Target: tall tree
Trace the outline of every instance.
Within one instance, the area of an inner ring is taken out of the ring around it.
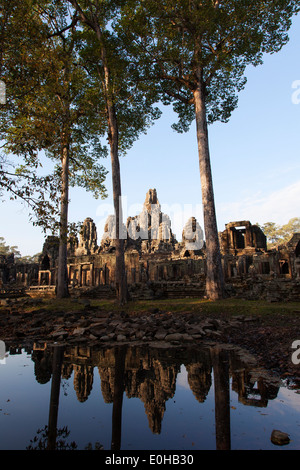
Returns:
[[[141,132],[145,132],[151,122],[160,115],[158,110],[151,107],[154,100],[152,93],[146,94],[144,90],[139,89],[138,84],[133,78],[125,47],[113,28],[114,19],[118,16],[120,2],[112,0],[105,1],[97,0],[68,0],[78,14],[87,34],[87,47],[90,53],[86,57],[86,65],[98,79],[102,95],[104,99],[104,106],[106,117],[106,128],[110,149],[114,208],[115,216],[116,238],[115,242],[116,250],[116,284],[117,296],[120,304],[127,303],[127,291],[124,254],[124,235],[122,231],[122,204],[121,200],[122,194],[119,155],[130,147]]]
[[[42,43],[43,57],[39,55],[39,47],[30,49],[30,56],[37,71],[37,87],[34,94],[27,94],[21,99],[15,98],[14,112],[4,133],[8,148],[14,154],[26,154],[25,150],[38,161],[37,151],[43,149],[48,157],[56,163],[53,179],[59,183],[60,192],[59,215],[59,251],[57,273],[57,298],[68,297],[67,254],[69,186],[77,184],[91,191],[97,196],[106,197],[106,192],[103,184],[107,170],[96,162],[101,156],[105,156],[106,152],[101,143],[101,121],[95,101],[95,91],[84,68],[78,63],[77,44],[76,15],[70,18],[68,4],[64,2],[32,2],[31,7],[38,19],[42,36],[39,32],[39,44]],[[35,40],[36,31],[33,30],[29,39]],[[40,62],[44,65],[42,74]],[[28,171],[23,165],[22,172]],[[27,143],[24,151],[23,142]]]
[[[51,105],[50,115],[46,118],[47,125],[46,138],[50,140],[46,148],[46,154],[51,158],[59,161],[58,170],[60,175],[61,187],[59,234],[59,250],[57,276],[57,297],[62,298],[68,296],[67,252],[68,228],[69,184],[76,184],[93,191],[95,196],[106,197],[106,191],[103,183],[106,173],[103,167],[97,164],[97,159],[105,154],[100,141],[102,127],[98,107],[95,103],[95,89],[85,69],[81,66],[77,50],[79,46],[76,11],[69,20],[70,12],[67,2],[53,3],[43,9],[39,7],[39,12],[48,27],[47,39],[50,46],[51,65],[53,69],[53,73],[45,83],[43,90],[43,100],[39,99],[37,103],[39,111],[46,109],[48,113]]]
[[[180,120],[173,126],[177,131],[183,132],[188,130],[192,121],[196,121],[197,138],[203,209],[207,259],[207,279],[206,286],[207,296],[211,299],[217,299],[224,296],[224,284],[219,245],[208,136],[208,124],[218,120],[226,122],[237,105],[237,94],[245,85],[244,71],[248,64],[258,65],[262,63],[263,54],[276,52],[288,41],[287,32],[291,24],[291,18],[299,8],[299,1],[295,0],[179,0],[163,0],[159,2],[152,0],[128,0],[123,5],[121,29],[131,47],[130,51],[142,78],[152,80],[152,86],[156,85],[161,92],[161,97],[165,104],[173,103],[174,109],[178,114]]]
[[[84,69],[80,65],[76,52],[77,38],[78,34],[75,25],[77,21],[75,12],[69,27],[66,23],[68,12],[67,4],[61,3],[59,7],[49,8],[45,15],[54,39],[53,50],[54,54],[53,63],[56,74],[45,89],[48,97],[50,96],[56,105],[54,109],[55,114],[51,120],[51,128],[55,122],[54,134],[57,138],[46,151],[50,157],[55,158],[59,155],[60,160],[61,186],[60,221],[59,227],[60,237],[57,279],[57,297],[62,298],[68,296],[67,251],[68,227],[69,185],[69,174],[73,172],[76,183],[94,191],[98,195],[106,196],[103,180],[106,173],[103,167],[96,164],[97,157],[101,156],[102,149],[99,138],[102,134],[98,128],[101,124],[97,106],[93,100],[95,91],[91,82]],[[95,126],[95,118],[99,126]]]
[[[43,26],[32,6],[33,0],[26,0],[22,2],[18,0],[0,0],[0,75],[1,83],[5,85],[6,93],[5,99],[0,102],[0,139],[1,143],[0,166],[0,196],[3,197],[7,193],[11,199],[18,199],[24,202],[30,210],[30,217],[34,224],[41,225],[45,230],[51,226],[57,214],[57,180],[47,175],[42,175],[38,172],[39,164],[37,153],[30,144],[30,140],[25,137],[25,114],[23,122],[19,121],[18,127],[13,125],[15,118],[22,103],[28,107],[29,98],[34,98],[38,91],[42,77],[46,76],[47,72],[45,68],[45,50],[42,46]],[[24,164],[17,170],[22,155]],[[16,158],[11,158],[13,153]]]

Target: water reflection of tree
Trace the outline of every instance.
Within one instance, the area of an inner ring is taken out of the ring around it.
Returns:
[[[85,446],[84,450],[103,450],[104,448],[102,444],[98,442],[95,442],[94,446],[94,448],[92,443],[88,443],[86,447]]]
[[[230,415],[230,399],[229,376],[229,358],[228,351],[222,349],[216,346],[211,352],[214,377],[215,414],[215,423],[216,445],[216,450],[230,450],[231,448]]]
[[[77,448],[77,444],[73,441],[67,444],[66,439],[69,436],[70,432],[67,426],[61,428],[57,428],[57,423],[61,382],[61,375],[64,357],[64,347],[57,345],[53,347],[52,371],[51,389],[48,424],[43,428],[38,430],[36,435],[31,442],[27,449],[30,450],[74,450]]]
[[[121,438],[122,418],[122,414],[123,396],[125,387],[124,380],[126,350],[127,349],[122,347],[117,347],[114,352],[115,354],[115,366],[114,389],[113,401],[112,420],[112,431],[111,450],[120,450],[121,446]]]
[[[57,420],[58,416],[59,400],[61,380],[61,374],[64,356],[64,346],[54,346],[53,350],[52,375],[51,389],[50,402],[49,412],[48,427],[48,449],[52,450],[56,448],[56,442],[58,429],[57,428]]]
[[[48,443],[49,429],[46,424],[45,427],[37,430],[37,434],[34,438],[30,440],[30,444],[26,448],[26,450],[48,450]],[[73,441],[69,443],[65,441],[69,436],[70,432],[67,426],[57,429],[55,448],[55,450],[77,450],[77,444]]]

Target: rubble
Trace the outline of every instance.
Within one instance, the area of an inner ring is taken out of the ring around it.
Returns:
[[[8,311],[2,310],[0,316],[0,325],[2,333],[2,337],[8,340],[12,340],[21,336],[41,341],[56,340],[73,341],[79,338],[88,342],[92,340],[99,342],[103,341],[122,342],[139,342],[164,341],[172,343],[182,343],[214,339],[223,335],[228,329],[237,327],[243,323],[244,319],[234,320],[206,319],[202,319],[194,314],[186,314],[182,315],[156,310],[152,313],[129,316],[123,312],[106,314],[93,309],[85,309],[78,311],[51,311],[44,309],[37,309],[30,312],[22,312],[18,302],[14,302],[14,308]]]

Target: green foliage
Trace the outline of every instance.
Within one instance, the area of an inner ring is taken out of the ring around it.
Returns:
[[[78,52],[78,35],[75,16],[71,20],[67,2],[25,0],[25,2],[1,0],[0,6],[3,13],[0,17],[2,46],[1,67],[1,79],[5,80],[7,91],[7,103],[0,108],[0,138],[4,143],[0,160],[0,192],[2,197],[7,190],[12,199],[21,198],[31,210],[31,220],[45,229],[55,230],[58,226],[60,184],[61,172],[60,163],[64,138],[68,138],[70,151],[69,180],[72,186],[79,186],[92,192],[95,197],[107,197],[104,182],[107,171],[99,162],[100,158],[106,156],[107,150],[100,140],[103,135],[99,107],[95,105],[95,89],[79,59]],[[40,157],[41,150],[56,163],[53,175],[41,175],[42,171]]]
[[[208,124],[217,121],[227,122],[238,103],[238,93],[244,88],[246,81],[244,75],[246,67],[250,64],[256,66],[263,63],[263,53],[273,53],[279,51],[288,40],[288,32],[292,16],[299,11],[299,1],[295,0],[246,0],[240,1],[226,0],[163,0],[159,2],[155,0],[129,0],[123,4],[121,21],[117,24],[121,34],[125,36],[130,48],[130,52],[142,78],[151,82],[161,92],[161,98],[165,104],[173,103],[174,109],[180,119],[173,127],[180,132],[187,131],[195,116],[193,95],[198,83],[203,83],[205,90],[206,113]]]
[[[99,0],[93,1],[68,1],[78,13],[81,20],[82,30],[80,48],[80,59],[91,80],[98,91],[98,97],[94,96],[103,119],[101,123],[102,129],[109,137],[108,100],[111,100],[117,118],[118,136],[118,151],[120,155],[125,155],[137,139],[141,133],[146,133],[149,128],[161,115],[159,108],[154,106],[158,96],[155,89],[147,87],[140,79],[139,72],[129,58],[127,50],[128,43],[124,42],[121,35],[113,26],[120,13],[120,6],[123,2],[113,0],[104,2]],[[109,83],[105,75],[104,68],[107,64],[109,71]],[[104,63],[103,50],[105,54],[106,65]],[[100,31],[100,37],[96,32]]]
[[[34,254],[36,255],[30,256],[31,255],[22,256],[18,248],[18,246],[12,246],[6,245],[5,239],[2,237],[0,237],[0,255],[9,255],[13,254],[14,256],[15,261],[19,263],[37,263],[40,255],[40,253]]]
[[[31,451],[36,451],[47,450],[48,446],[49,427],[46,424],[43,429],[38,429],[36,434],[33,439],[30,439],[30,444],[25,449]],[[57,433],[55,447],[55,451],[63,450],[61,451],[70,450],[76,450],[78,446],[75,441],[67,442],[67,440],[70,434],[70,431],[67,426],[63,426],[65,427],[57,428]]]
[[[51,75],[43,87],[42,95],[38,101],[38,108],[44,119],[46,132],[45,139],[47,143],[45,147],[46,155],[52,159],[60,161],[62,151],[62,142],[65,136],[69,141],[70,160],[69,169],[70,185],[82,187],[93,193],[95,197],[106,197],[106,191],[104,183],[107,172],[104,167],[98,163],[99,159],[107,156],[107,148],[102,145],[101,138],[103,134],[103,120],[99,112],[98,90],[81,63],[78,50],[81,46],[80,33],[75,25],[63,33],[59,32],[68,26],[66,21],[68,12],[67,3],[61,1],[59,5],[52,1],[49,8],[43,15],[43,19],[48,28],[48,35],[53,36],[51,40]],[[60,175],[60,166],[56,170]]]
[[[34,264],[39,262],[39,259],[41,255],[41,253],[37,253],[34,255],[28,255],[22,256],[19,258],[17,260],[18,263],[27,264]]]
[[[17,258],[19,258],[21,257],[21,253],[19,251],[17,246],[12,246],[6,245],[5,239],[2,237],[0,237],[0,255],[6,255],[15,254],[13,255]]]
[[[279,225],[273,222],[267,222],[260,226],[257,224],[262,230],[266,236],[268,243],[268,247],[272,248],[280,245],[288,243],[292,237],[296,233],[300,233],[300,217],[295,217],[290,219],[287,224]]]
[[[11,199],[20,199],[30,208],[32,221],[43,221],[43,227],[50,227],[57,215],[57,181],[49,176],[44,176],[39,173],[39,166],[38,151],[40,147],[33,145],[32,134],[28,131],[31,125],[29,116],[30,104],[40,88],[40,83],[47,75],[45,56],[47,51],[43,46],[42,38],[45,31],[35,11],[36,2],[32,0],[21,2],[17,0],[0,0],[0,39],[1,43],[0,66],[0,78],[6,83],[6,103],[0,105],[0,140],[2,144],[0,156],[0,198],[7,192]],[[17,166],[22,157],[22,164],[17,171]]]
[[[0,157],[0,198],[5,202],[5,193],[8,192],[10,200],[21,200],[30,209],[29,218],[33,224],[41,226],[44,231],[48,230],[52,230],[56,223],[58,212],[58,207],[59,179],[53,175],[48,175],[44,176],[38,174],[38,170],[24,164],[17,166],[16,162],[12,160],[10,156],[3,154]]]

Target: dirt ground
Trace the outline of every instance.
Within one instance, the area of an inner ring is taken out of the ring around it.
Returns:
[[[240,330],[235,329],[229,332],[226,340],[231,343],[243,347],[256,356],[262,366],[278,374],[281,378],[292,379],[300,385],[300,319],[288,318],[282,319],[281,316],[274,314],[272,322],[260,320],[257,324],[252,324]],[[294,341],[299,341],[298,345],[295,349]],[[295,363],[299,361],[299,364]]]

